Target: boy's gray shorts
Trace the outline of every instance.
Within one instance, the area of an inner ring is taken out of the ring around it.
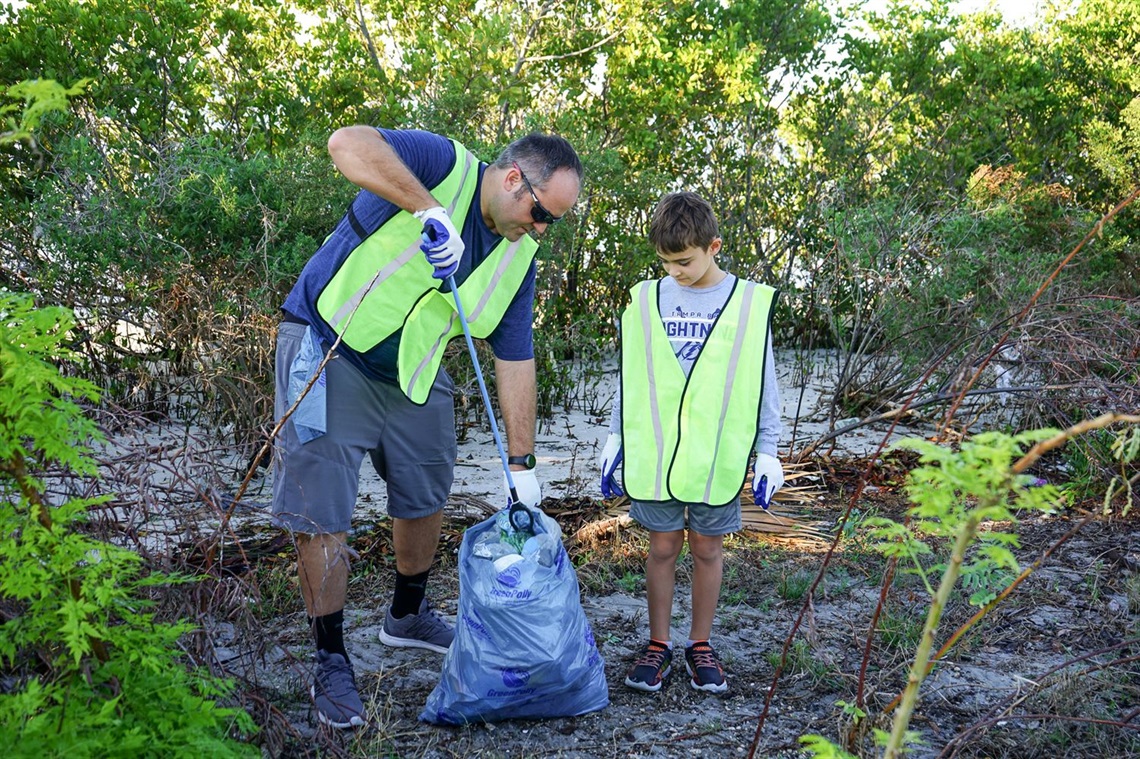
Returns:
[[[660,502],[645,502],[635,501],[631,504],[630,517],[650,531],[659,532],[670,532],[684,529],[687,521],[689,529],[699,534],[712,537],[721,536],[739,531],[742,526],[742,513],[739,499],[735,503],[720,507],[713,507],[703,504],[686,504],[678,501]]]
[[[344,358],[332,358],[326,365],[327,433],[302,445],[290,420],[282,427],[274,446],[273,516],[279,525],[300,533],[347,532],[358,494],[360,468],[365,455],[370,453],[375,470],[386,483],[388,515],[397,518],[409,519],[433,515],[445,506],[453,481],[457,451],[453,403],[454,387],[446,372],[440,370],[425,406],[415,406],[396,385],[367,378]],[[283,321],[278,330],[275,376],[275,419],[285,414],[289,367],[298,352],[306,325]]]

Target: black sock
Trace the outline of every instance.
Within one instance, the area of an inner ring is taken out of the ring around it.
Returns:
[[[350,661],[344,644],[343,633],[343,609],[336,612],[315,618],[308,617],[309,623],[312,630],[317,649],[326,651],[331,654],[336,653],[344,657],[346,662]]]
[[[411,614],[418,614],[425,595],[427,581],[430,570],[411,576],[404,575],[397,571],[391,613],[394,618],[399,619]]]

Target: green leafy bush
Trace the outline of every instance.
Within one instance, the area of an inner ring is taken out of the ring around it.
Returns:
[[[96,468],[89,447],[100,435],[79,404],[98,399],[98,389],[83,379],[66,376],[54,365],[71,357],[65,344],[74,321],[70,312],[61,308],[35,308],[29,297],[0,293],[0,567],[0,667],[4,683],[0,698],[0,746],[17,747],[22,754],[40,756],[254,756],[257,750],[233,737],[251,735],[255,727],[246,712],[219,704],[230,694],[233,685],[200,669],[189,668],[177,644],[191,626],[155,620],[147,593],[153,588],[191,579],[147,572],[139,556],[124,548],[92,538],[81,531],[88,508],[106,499],[73,499],[56,506],[46,497],[42,472],[61,468],[73,474],[94,475]]]

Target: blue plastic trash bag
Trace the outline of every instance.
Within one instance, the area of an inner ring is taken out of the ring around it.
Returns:
[[[327,430],[326,419],[326,374],[323,368],[321,374],[297,407],[291,418],[299,440],[304,444],[325,434]],[[316,334],[310,327],[306,327],[300,349],[290,365],[287,394],[287,403],[290,408],[305,388],[323,359],[323,352]]]
[[[428,698],[419,718],[429,723],[452,725],[519,718],[530,719],[576,716],[607,707],[608,692],[603,663],[590,626],[581,607],[576,573],[561,541],[561,531],[555,519],[533,509],[535,536],[527,543],[508,526],[505,510],[465,531],[459,553],[460,593],[455,638],[443,660],[440,680]]]

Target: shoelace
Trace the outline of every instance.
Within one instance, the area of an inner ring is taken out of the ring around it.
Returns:
[[[443,615],[435,607],[430,604],[424,606],[424,611],[418,616],[443,621]]]
[[[659,669],[664,661],[668,649],[649,646],[638,659],[635,663],[635,666],[650,666]]]
[[[709,667],[720,671],[720,664],[715,653],[711,647],[705,646],[697,647],[695,646],[691,649],[695,668],[702,668]]]
[[[428,634],[441,628],[446,625],[446,622],[440,613],[433,607],[427,605],[421,613],[417,614],[409,625],[408,629],[409,633],[416,634]]]
[[[353,673],[349,665],[327,664],[321,668],[319,675],[319,684],[326,696],[335,702],[350,694],[355,687]]]

